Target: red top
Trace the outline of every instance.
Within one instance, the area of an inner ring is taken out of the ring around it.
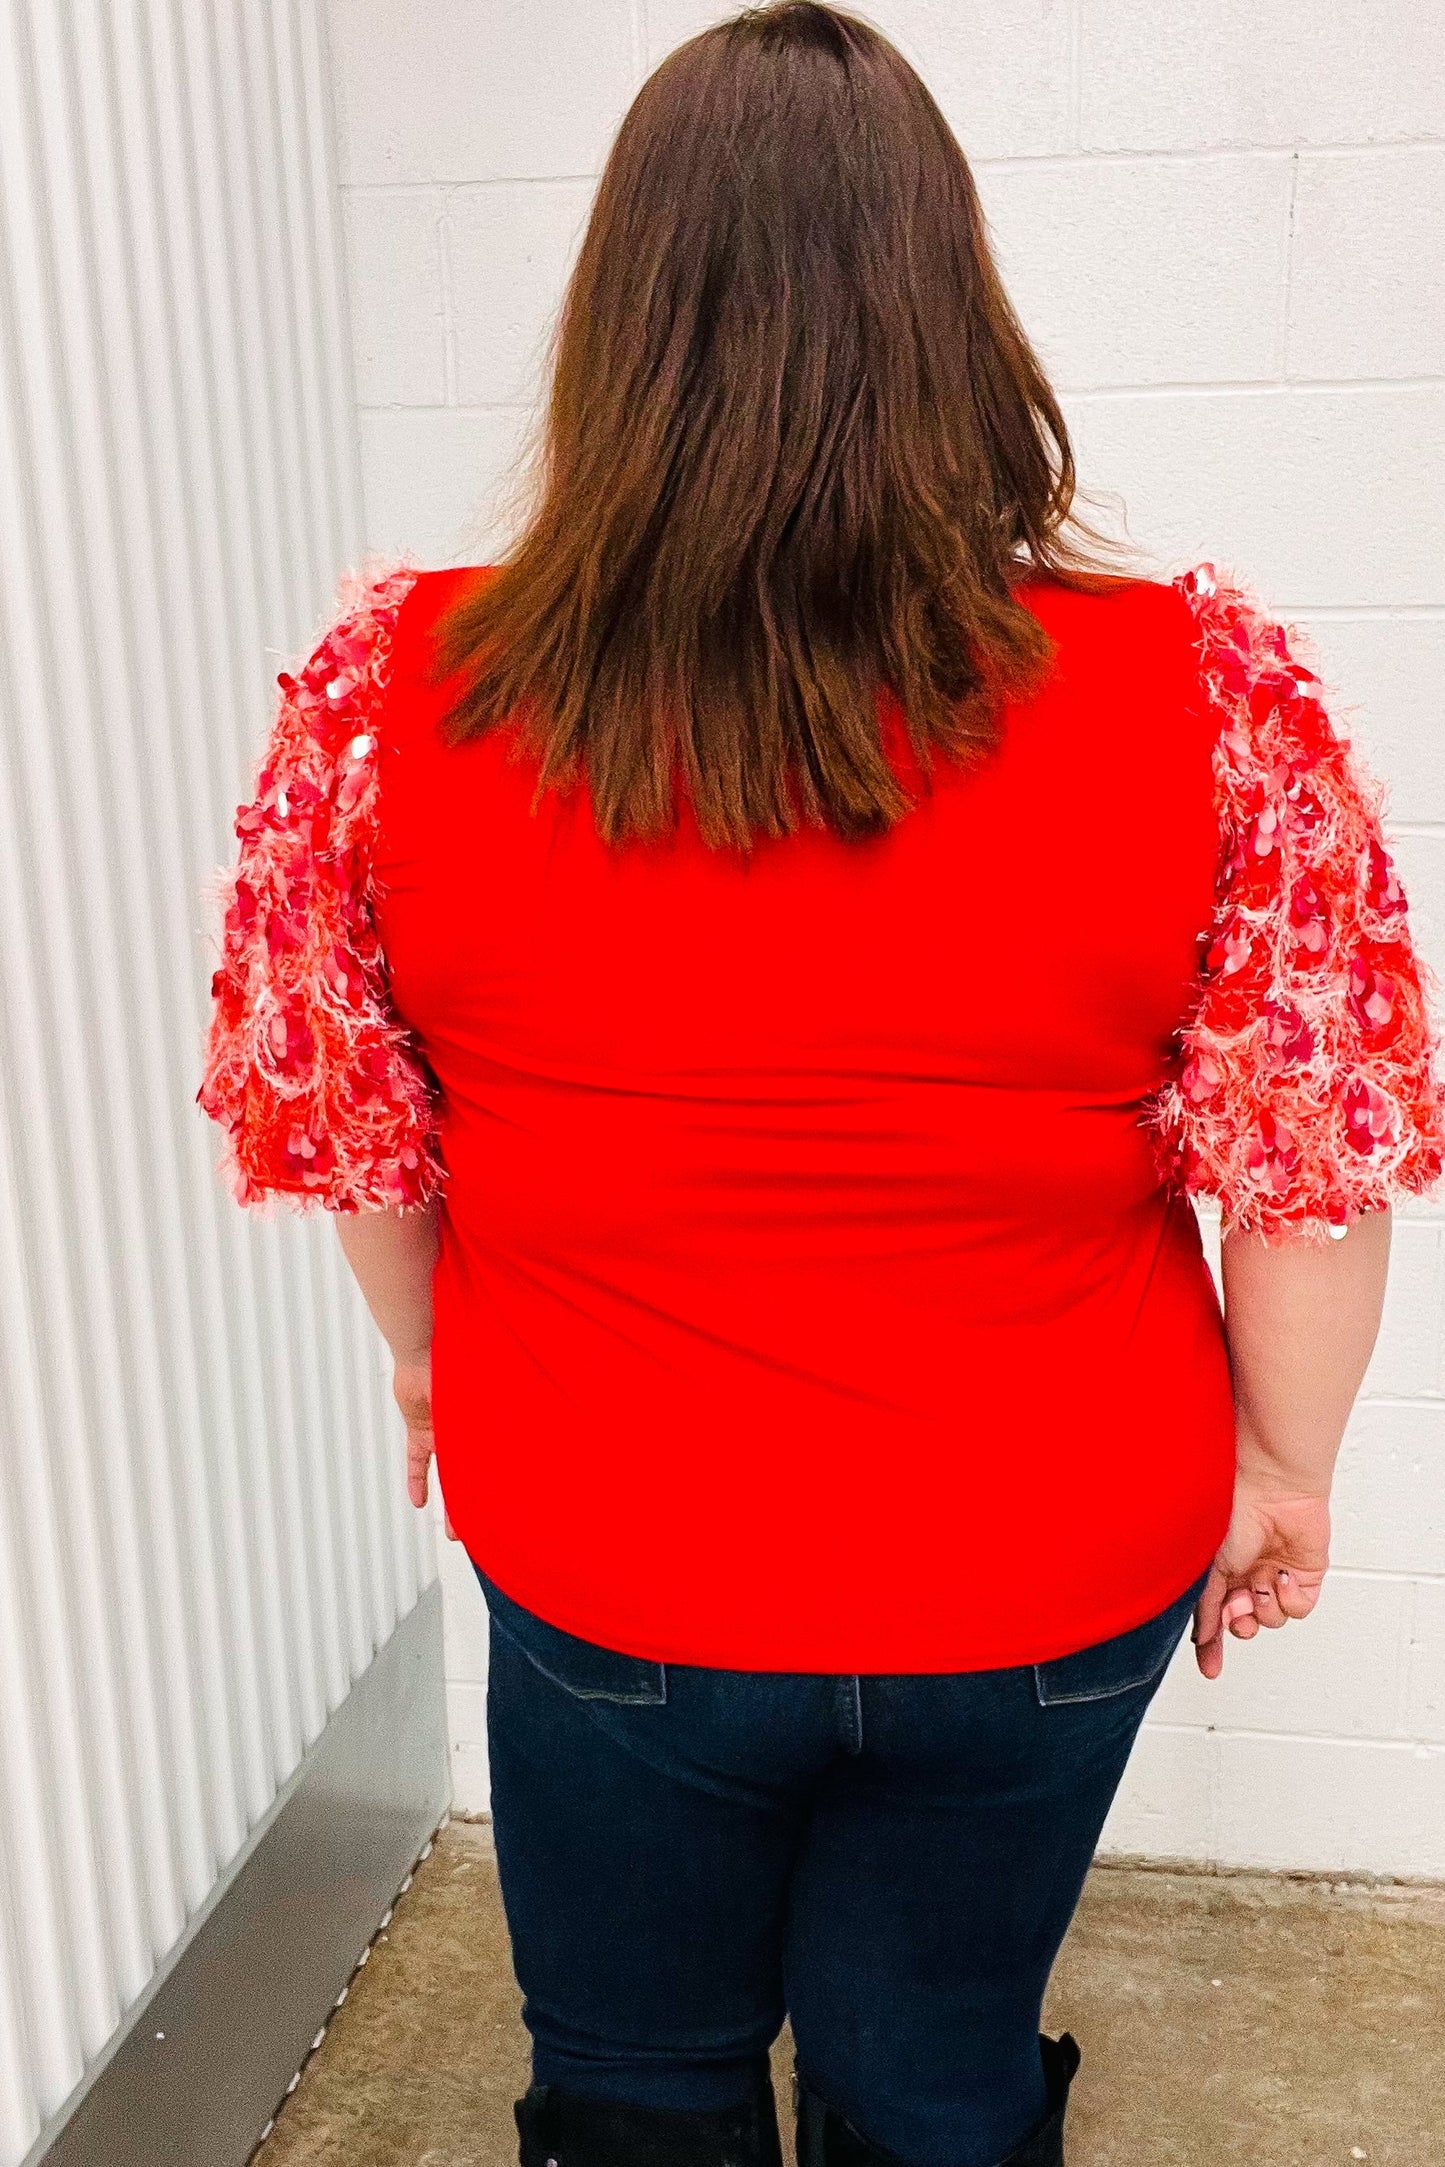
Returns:
[[[563,1628],[649,1658],[746,1668],[927,1672],[1039,1661],[1126,1628],[1160,1609],[1209,1563],[1229,1519],[1234,1421],[1220,1314],[1185,1188],[1214,1191],[1237,1223],[1314,1234],[1439,1173],[1442,1107],[1400,892],[1379,837],[1377,795],[1337,741],[1279,632],[1206,572],[1093,598],[1038,580],[1023,591],[1058,646],[1048,688],[1008,711],[998,753],[972,774],[943,763],[913,813],[863,845],[815,829],[741,853],[707,849],[687,812],[666,843],[603,844],[584,794],[542,796],[508,732],[448,750],[435,731],[446,693],[426,680],[431,623],[475,570],[418,575],[406,568],[354,589],[311,666],[283,683],[282,713],[242,834],[202,1100],[230,1128],[233,1177],[246,1200],[271,1189],[347,1208],[443,1193],[432,1374],[438,1467],[450,1517],[472,1556],[509,1594]],[[893,710],[893,756],[912,773]]]

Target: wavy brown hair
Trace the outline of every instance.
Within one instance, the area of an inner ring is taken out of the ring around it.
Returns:
[[[893,691],[925,772],[935,753],[976,760],[998,739],[1002,699],[1034,690],[1048,671],[1049,641],[1014,589],[1030,569],[1091,586],[1105,577],[1109,549],[1074,519],[1075,469],[1065,421],[998,278],[968,162],[917,73],[871,25],[828,6],[775,0],[693,37],[660,64],[632,103],[607,161],[557,329],[535,510],[492,577],[469,588],[439,628],[438,668],[464,673],[443,729],[453,743],[512,722],[541,763],[540,788],[586,780],[598,828],[609,840],[668,829],[685,790],[708,842],[743,846],[812,820],[854,837],[886,828],[911,802],[886,753],[879,688]]]

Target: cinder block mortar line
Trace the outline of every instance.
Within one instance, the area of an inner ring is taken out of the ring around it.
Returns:
[[[1427,377],[1383,379],[1270,380],[1266,379],[1187,384],[1101,386],[1084,389],[1059,385],[1060,397],[1079,404],[1101,404],[1111,400],[1185,398],[1207,399],[1274,396],[1282,392],[1303,396],[1422,389],[1445,389],[1445,375]],[[450,409],[461,413],[480,414],[528,410],[531,402],[524,400],[466,401]],[[368,404],[359,409],[363,412],[422,412],[439,410],[433,403],[396,401]],[[1400,610],[1428,611],[1437,605],[1399,605]],[[1380,605],[1376,609],[1393,610],[1396,605]],[[1332,605],[1338,611],[1354,605]]]
[[[1204,1776],[1205,1799],[1204,1824],[1204,1845],[1206,1857],[1212,1858],[1224,1848],[1225,1805],[1223,1756],[1215,1742],[1207,1753]]]
[[[1406,137],[1388,143],[1349,141],[1317,144],[1303,140],[1274,144],[1241,143],[1222,145],[1090,148],[1086,144],[1075,150],[1041,153],[989,154],[969,159],[975,171],[1033,170],[1099,163],[1151,163],[1188,164],[1242,160],[1279,161],[1294,157],[1333,157],[1385,155],[1422,148],[1445,149],[1445,136]]]
[[[437,238],[441,311],[442,315],[445,406],[449,409],[456,407],[456,347],[451,256],[452,231],[448,195],[444,192],[437,214]]]
[[[1289,375],[1288,360],[1290,331],[1294,240],[1299,169],[1299,155],[1296,151],[1291,157],[1285,220],[1276,350],[1278,373],[1286,381]]]
[[[1445,1741],[1426,1739],[1416,1735],[1358,1735],[1339,1732],[1302,1730],[1284,1730],[1262,1726],[1157,1720],[1149,1716],[1145,1726],[1156,1735],[1206,1736],[1219,1741],[1241,1738],[1267,1740],[1289,1745],[1317,1744],[1336,1749],[1386,1750],[1414,1753],[1445,1762]],[[1240,1659],[1247,1644],[1241,1644]]]
[[[1360,142],[1209,146],[1170,148],[1075,149],[1051,153],[988,155],[970,159],[975,172],[1000,172],[1062,168],[1103,163],[1194,164],[1233,161],[1279,162],[1306,158],[1385,157],[1422,148],[1445,149],[1445,137],[1431,136],[1381,143]],[[399,195],[437,189],[473,190],[597,180],[596,168],[552,173],[490,175],[467,180],[348,181],[341,184],[342,195]]]
[[[1445,1585],[1445,1570],[1413,1572],[1403,1568],[1372,1568],[1359,1566],[1335,1565],[1330,1568],[1329,1579],[1368,1582],[1403,1583],[1413,1588],[1423,1585]]]
[[[1293,146],[1294,153],[1302,158],[1338,159],[1348,157],[1365,157],[1385,159],[1408,154],[1419,149],[1445,149],[1445,136],[1427,136],[1372,143],[1318,145],[1302,141]]]
[[[1218,381],[1208,383],[1074,387],[1062,383],[1056,387],[1060,397],[1079,403],[1099,404],[1115,399],[1208,398],[1273,395],[1282,392],[1306,394],[1316,393],[1445,388],[1445,375],[1428,377],[1306,380],[1265,379]],[[526,410],[531,402],[515,400],[454,402],[446,401],[448,410],[476,414]],[[361,404],[359,412],[422,412],[443,410],[434,402],[389,401]],[[1395,604],[1357,609],[1359,615],[1394,612]],[[1398,605],[1400,611],[1429,612],[1437,605]],[[449,267],[443,246],[444,288],[449,282]],[[1354,605],[1329,605],[1339,615]],[[449,227],[444,223],[441,231],[445,240]],[[449,304],[449,291],[444,291],[444,301]]]
[[[1412,1585],[1406,1598],[1401,1624],[1401,1642],[1396,1674],[1396,1723],[1408,1722],[1412,1704],[1416,1699],[1416,1681],[1420,1672],[1423,1643],[1420,1630],[1421,1588]],[[1420,1700],[1426,1698],[1422,1690]]]
[[[1077,402],[1101,403],[1109,399],[1222,398],[1273,396],[1281,392],[1303,396],[1341,393],[1356,394],[1445,387],[1445,373],[1394,377],[1346,376],[1335,378],[1286,377],[1148,383],[1070,387],[1065,381],[1055,385],[1061,397]]]
[[[345,197],[388,197],[432,193],[461,194],[507,188],[559,185],[599,179],[598,170],[544,174],[493,175],[464,180],[438,178],[412,181],[355,181],[341,184],[341,194]]]
[[[412,403],[401,401],[374,403],[359,407],[362,414],[401,414],[420,415],[446,412],[456,414],[475,416],[503,413],[532,413],[534,402],[523,400],[489,402]]]
[[[1402,619],[1431,621],[1445,616],[1445,604],[1402,604],[1364,605],[1342,604],[1297,604],[1300,614],[1340,622]]]

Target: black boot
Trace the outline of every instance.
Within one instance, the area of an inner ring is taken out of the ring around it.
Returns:
[[[588,2097],[548,2085],[532,2085],[514,2109],[519,2133],[521,2167],[781,2167],[781,2150],[771,2078],[765,2075],[753,2100],[737,2107],[698,2112],[647,2107]]]
[[[903,2167],[892,2155],[861,2136],[844,2117],[795,2078],[798,2167]],[[1056,2041],[1041,2034],[1040,2047],[1049,2099],[1047,2118],[1021,2146],[1012,2151],[998,2167],[1064,2167],[1063,2126],[1068,2090],[1081,2056],[1073,2035],[1065,2033]]]

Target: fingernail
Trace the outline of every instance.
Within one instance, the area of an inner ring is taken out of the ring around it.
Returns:
[[[1288,1584],[1291,1579],[1291,1575],[1287,1569],[1280,1568],[1277,1574],[1277,1578],[1281,1584]]]

